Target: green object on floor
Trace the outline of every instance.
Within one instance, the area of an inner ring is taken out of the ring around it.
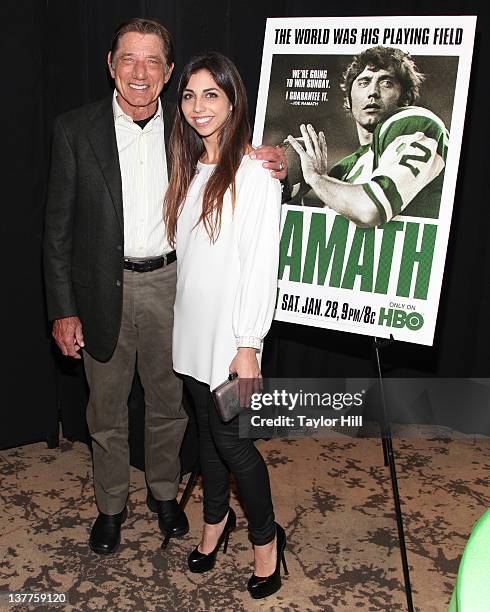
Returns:
[[[456,584],[449,607],[447,612],[490,612],[490,508],[476,522],[464,550],[459,569]]]

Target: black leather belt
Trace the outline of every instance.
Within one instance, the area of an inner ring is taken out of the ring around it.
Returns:
[[[127,259],[124,260],[124,269],[140,273],[153,271],[176,261],[176,251],[174,250],[163,256],[146,260],[138,261],[134,261]]]

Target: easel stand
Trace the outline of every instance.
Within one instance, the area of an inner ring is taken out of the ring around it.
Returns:
[[[407,604],[407,610],[410,612],[414,611],[411,586],[402,515],[392,440],[384,389],[380,353],[380,349],[389,345],[395,342],[392,335],[389,340],[379,340],[373,337],[373,348],[379,382],[380,386],[381,414],[382,418],[380,423],[381,429],[381,435],[384,459],[384,465],[389,466],[398,532],[398,536],[402,563]]]

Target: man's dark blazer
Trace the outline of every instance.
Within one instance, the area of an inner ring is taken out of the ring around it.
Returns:
[[[101,361],[109,360],[114,350],[120,330],[122,310],[124,244],[122,186],[111,97],[63,114],[56,119],[54,129],[45,226],[44,263],[48,316],[50,320],[76,315],[81,319],[86,350],[95,358]],[[162,101],[165,130],[165,142],[168,161],[168,141],[175,113],[175,106]]]

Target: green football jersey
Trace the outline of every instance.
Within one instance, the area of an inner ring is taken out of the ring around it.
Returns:
[[[412,106],[401,108],[376,127],[371,144],[362,145],[352,154],[346,157],[333,166],[328,175],[343,181],[361,185],[378,210],[383,224],[399,214],[410,216],[438,218],[439,212],[449,135],[442,121],[433,113],[425,108]]]

